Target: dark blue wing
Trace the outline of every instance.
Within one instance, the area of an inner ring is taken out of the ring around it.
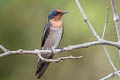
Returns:
[[[43,47],[46,40],[48,36],[50,31],[50,27],[51,25],[49,21],[48,21],[44,28],[43,34],[41,40],[41,47]]]

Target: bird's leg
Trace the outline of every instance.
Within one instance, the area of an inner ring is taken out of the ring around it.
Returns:
[[[52,47],[51,50],[51,54],[54,55],[55,51]]]

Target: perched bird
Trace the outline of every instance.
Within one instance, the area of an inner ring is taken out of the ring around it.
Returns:
[[[53,49],[57,48],[61,40],[63,33],[63,27],[62,20],[61,19],[64,14],[68,12],[67,11],[57,10],[52,10],[48,15],[48,21],[44,28],[43,34],[41,40],[41,49]],[[40,60],[38,62],[36,74],[35,74],[38,79],[41,77],[47,68],[49,64],[49,62],[45,62]],[[42,54],[43,57],[47,59],[52,59],[53,58],[53,54]]]

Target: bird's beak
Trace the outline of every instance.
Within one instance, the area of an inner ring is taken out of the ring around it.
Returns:
[[[64,11],[63,10],[62,15],[68,13],[67,11]]]

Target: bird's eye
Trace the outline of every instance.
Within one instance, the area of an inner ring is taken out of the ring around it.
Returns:
[[[55,15],[59,15],[60,13],[61,12],[56,12]]]

